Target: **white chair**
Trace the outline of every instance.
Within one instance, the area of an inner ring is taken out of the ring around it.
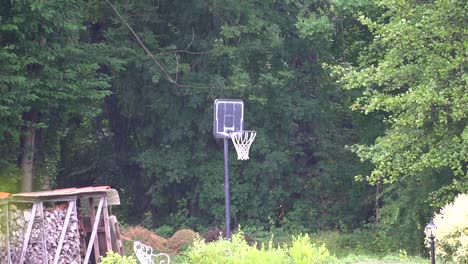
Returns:
[[[138,260],[141,264],[153,264],[157,263],[162,264],[170,264],[170,259],[169,255],[164,253],[154,254],[153,252],[153,248],[138,241],[134,241],[133,248]]]

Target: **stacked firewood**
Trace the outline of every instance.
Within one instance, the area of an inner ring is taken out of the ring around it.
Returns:
[[[9,208],[10,252],[12,263],[19,263],[20,261],[24,240],[27,233],[28,224],[32,217],[34,218],[28,244],[24,256],[24,263],[52,264],[54,260],[67,213],[68,207],[57,206],[53,208],[46,208],[43,213],[41,210],[36,210],[36,214],[33,216],[31,208],[26,208],[20,209],[14,205],[10,204]],[[69,263],[71,264],[80,262],[80,245],[78,225],[78,219],[73,209],[64,238],[58,263]],[[6,227],[3,225],[7,222],[2,222],[0,229],[0,239],[6,238],[0,241],[0,263],[7,263],[6,236]],[[0,218],[4,217],[4,212],[0,210]],[[47,247],[44,251],[44,242]],[[48,261],[45,262],[46,257]]]
[[[7,249],[6,245],[7,241],[6,230],[7,232],[6,220],[6,216],[3,205],[0,208],[0,263],[8,263],[7,258]]]
[[[53,263],[57,248],[60,241],[60,237],[65,220],[68,208],[57,207],[54,209],[49,209],[45,210],[45,229],[49,263]],[[58,263],[69,264],[80,263],[80,248],[79,225],[77,217],[73,209],[65,235],[61,250],[61,252]]]
[[[15,205],[10,205],[8,215],[9,213],[9,243],[12,263],[19,263],[24,239],[27,225],[26,217],[29,219],[31,215],[31,209],[26,209],[22,210],[18,209]],[[6,249],[3,254],[7,254]],[[6,212],[1,212],[4,214]]]

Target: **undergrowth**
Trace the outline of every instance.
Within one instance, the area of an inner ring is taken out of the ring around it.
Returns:
[[[181,263],[194,264],[200,263],[213,264],[217,263],[230,264],[250,264],[263,263],[280,264],[295,263],[299,264],[318,263],[339,263],[339,260],[330,253],[324,245],[318,246],[312,243],[308,235],[293,236],[291,246],[286,245],[274,246],[272,240],[261,245],[249,245],[245,240],[242,232],[233,235],[231,241],[223,239],[210,243],[206,243],[203,241],[197,241],[186,251],[180,259]]]

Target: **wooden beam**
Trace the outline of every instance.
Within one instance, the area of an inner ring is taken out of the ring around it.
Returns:
[[[24,262],[28,244],[29,244],[29,241],[36,212],[38,203],[34,203],[32,209],[32,211],[30,219],[28,224],[27,231],[24,238],[22,250],[20,258],[19,264],[23,264]]]
[[[94,221],[93,228],[85,257],[84,263],[82,264],[88,264],[91,253],[92,248],[92,244],[95,245],[94,243],[96,240],[97,229],[99,224],[100,217],[104,202],[105,197],[101,197],[100,200],[97,212],[96,217]],[[95,263],[99,263],[99,248],[97,254],[96,258],[98,258],[98,261]],[[93,204],[91,200],[90,202],[91,206]],[[96,256],[96,251],[95,254]]]
[[[106,253],[110,251],[112,251],[112,245],[111,238],[109,221],[109,217],[107,203],[107,197],[104,197],[104,212],[103,217],[105,233],[106,243]]]
[[[75,205],[75,201],[70,201],[69,204],[64,224],[63,224],[59,241],[55,254],[54,260],[53,264],[57,264],[58,263],[62,248],[65,236],[68,226],[71,215],[72,212]]]
[[[93,197],[89,197],[88,202],[88,206],[90,219],[91,223],[95,224],[94,223],[96,218],[95,216],[94,203],[94,199]],[[94,251],[95,263],[99,263],[100,257],[99,242],[99,238],[97,239],[95,239],[93,243]],[[90,231],[92,232],[92,230],[94,227],[94,225],[93,226]]]
[[[76,218],[76,220],[80,221],[79,220],[78,213],[76,202],[77,200],[75,199],[74,213]],[[81,252],[79,252],[78,257],[78,263],[81,263]],[[78,233],[79,231],[79,223],[77,223],[78,227],[77,227],[78,229]],[[47,264],[47,263],[48,262],[44,263]]]
[[[125,256],[125,253],[123,245],[121,238],[119,223],[118,222],[116,216],[112,215],[109,218],[109,220],[111,228],[111,237],[113,232],[114,237],[113,244],[113,251],[117,252],[118,253],[122,256]]]
[[[48,258],[47,243],[45,237],[45,214],[44,209],[43,202],[40,202],[39,210],[41,211],[41,222],[42,220],[41,230],[42,240],[41,238],[42,244],[42,249],[43,259],[43,263],[48,263]]]

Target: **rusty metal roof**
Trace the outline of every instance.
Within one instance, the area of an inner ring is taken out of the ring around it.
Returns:
[[[31,192],[12,194],[10,198],[36,198],[57,197],[63,196],[82,195],[89,195],[101,193],[105,193],[112,188],[108,186],[97,186],[93,187],[70,188],[51,190],[49,191]]]

